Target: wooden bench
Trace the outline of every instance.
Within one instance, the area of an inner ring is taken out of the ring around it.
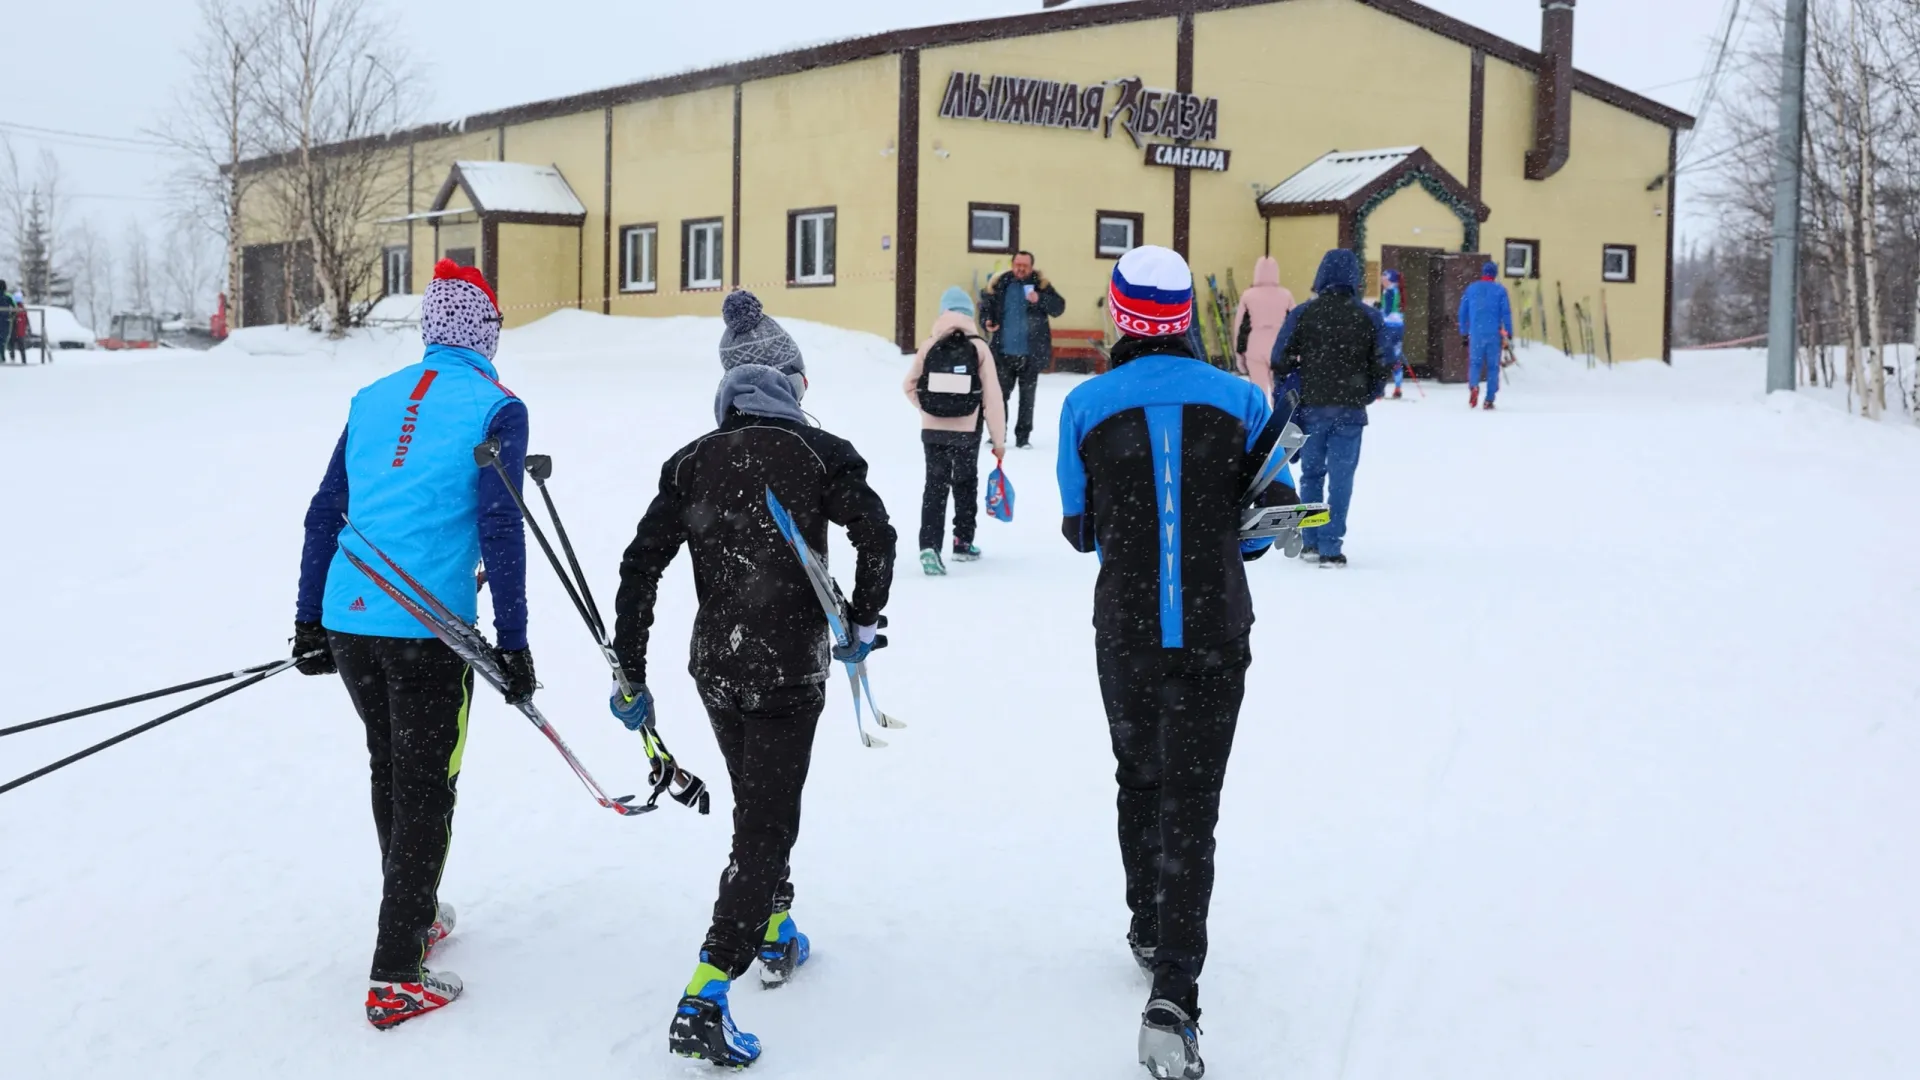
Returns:
[[[1048,369],[1048,373],[1084,373],[1103,374],[1109,369],[1104,330],[1053,329],[1052,334],[1052,362]]]

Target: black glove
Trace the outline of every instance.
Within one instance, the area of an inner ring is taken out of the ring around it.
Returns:
[[[321,624],[296,622],[291,653],[298,661],[294,666],[301,674],[310,676],[335,674],[337,666],[332,655],[327,632]],[[316,651],[318,655],[306,656]]]
[[[504,680],[504,698],[508,704],[517,705],[531,701],[537,686],[534,663],[529,649],[499,650],[497,656]]]

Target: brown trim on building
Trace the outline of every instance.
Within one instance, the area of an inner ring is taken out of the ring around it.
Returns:
[[[576,276],[576,309],[584,310],[584,255],[585,231],[584,222],[576,228],[576,253],[577,257]]]
[[[507,160],[505,147],[507,127],[506,122],[501,122],[497,128],[496,141],[497,161],[503,162]]]
[[[416,145],[412,142],[408,142],[407,212],[409,216],[416,212]],[[408,275],[407,292],[411,293],[413,288],[414,258],[414,239],[416,222],[409,220],[406,224],[407,270]]]
[[[1094,252],[1095,258],[1117,260],[1121,254],[1110,254],[1102,250],[1099,241],[1099,228],[1103,219],[1126,219],[1131,221],[1133,226],[1133,240],[1136,247],[1144,242],[1144,214],[1131,211],[1095,210],[1096,219]]]
[[[729,284],[738,289],[740,282],[741,218],[743,155],[742,131],[743,127],[743,83],[736,83],[733,88],[732,133],[732,170],[731,191]]]
[[[1287,0],[1134,0],[888,32],[524,105],[323,148],[336,151],[382,143],[444,137],[489,126],[502,127],[812,70],[913,50],[965,44],[1291,2]],[[1354,0],[1439,35],[1533,72],[1542,62],[1539,53],[1410,0]],[[1670,128],[1692,128],[1693,117],[1593,76],[1575,70],[1572,89]],[[291,153],[257,158],[240,166],[249,171],[273,167],[292,159]]]
[[[968,202],[967,238],[969,254],[983,254],[1002,255],[1010,259],[1020,251],[1020,206],[1011,204]],[[977,211],[999,211],[1009,214],[1008,243],[1005,248],[975,247],[971,226],[973,214]]]
[[[612,263],[613,241],[612,207],[613,185],[613,108],[609,105],[605,110],[603,172],[603,265],[601,311],[603,315],[610,314],[611,299],[613,294],[613,272]],[[658,240],[656,231],[655,249],[656,257],[656,285],[657,281],[657,252]]]
[[[620,271],[618,279],[620,293],[626,295],[644,295],[657,293],[659,289],[659,261],[660,231],[658,222],[643,222],[619,227],[619,259]],[[626,271],[627,238],[629,234],[649,229],[654,233],[651,253],[653,265],[653,285],[642,288],[629,287]]]
[[[1173,182],[1172,249],[1184,259],[1190,258],[1192,173],[1190,168],[1175,167]],[[1181,93],[1193,93],[1195,36],[1194,17],[1192,11],[1182,11],[1176,19],[1176,90]]]
[[[904,355],[915,351],[917,335],[917,254],[920,130],[920,50],[910,48],[902,51],[899,58],[898,134],[896,145],[895,319],[895,343]]]
[[[506,224],[550,225],[555,226],[583,226],[586,214],[568,215],[513,211],[490,211],[482,209],[476,212],[483,220]]]
[[[1354,247],[1356,215],[1350,212],[1341,212],[1338,217],[1338,230],[1337,247],[1345,249]]]
[[[1486,52],[1476,48],[1471,55],[1467,182],[1467,189],[1475,203],[1480,203],[1483,185],[1486,70]]]
[[[1671,365],[1675,296],[1674,269],[1674,243],[1677,194],[1677,154],[1678,132],[1670,132],[1669,165],[1666,175],[1667,194],[1664,293],[1664,314],[1662,340],[1662,361]]]
[[[482,274],[494,291],[497,303],[501,298],[500,282],[498,274],[499,260],[499,222],[491,218],[483,218],[481,222],[482,237],[481,266]]]
[[[1629,244],[1603,243],[1601,277],[1602,284],[1633,284],[1637,282],[1638,255],[1637,245]],[[1627,257],[1627,276],[1623,278],[1610,278],[1606,276],[1605,259],[1608,252],[1625,250]]]
[[[820,282],[802,282],[798,280],[797,218],[807,215],[831,215],[835,220],[835,245],[837,249],[837,205],[829,205],[788,210],[786,217],[786,287],[791,288],[820,288],[833,287],[837,282],[837,250],[833,260],[836,267],[835,280]]]

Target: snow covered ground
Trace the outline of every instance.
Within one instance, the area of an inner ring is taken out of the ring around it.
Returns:
[[[1344,574],[1270,558],[1251,568],[1260,614],[1252,686],[1223,808],[1203,1046],[1215,1078],[1887,1078],[1920,1076],[1920,931],[1916,927],[1920,682],[1911,659],[1920,602],[1920,434],[1796,398],[1765,399],[1755,356],[1714,354],[1595,372],[1535,350],[1490,413],[1468,412],[1451,386],[1372,410]],[[672,807],[629,821],[596,807],[525,720],[492,699],[477,706],[444,895],[463,917],[439,961],[468,980],[460,1004],[389,1035],[369,1030],[360,1009],[379,890],[361,732],[337,680],[283,676],[0,798],[0,1076],[27,1078],[688,1077],[707,1071],[664,1054],[665,1028],[703,932],[729,829],[724,772],[683,666],[693,589],[683,562],[668,573],[652,667],[665,737],[718,790],[711,818]],[[1052,423],[1008,467],[1021,497],[1014,524],[981,523],[986,560],[930,581],[911,562],[921,466],[915,418],[897,389],[902,360],[875,338],[797,324],[814,379],[808,407],[865,452],[904,537],[890,648],[873,665],[880,702],[912,723],[884,752],[859,748],[839,683],[823,724],[795,872],[816,959],[791,988],[736,993],[735,1015],[769,1047],[755,1075],[776,1078],[1130,1078],[1142,986],[1126,953],[1109,750],[1094,679],[1088,611],[1095,566],[1058,539]],[[418,353],[404,334],[331,345],[300,331],[246,331],[222,348],[0,371],[0,459],[8,463],[0,726],[283,653],[304,511],[355,388]],[[554,490],[604,605],[611,602],[618,558],[670,452],[710,426],[718,322],[615,320],[565,313],[505,336],[500,368],[532,407],[534,449],[555,455]],[[532,631],[547,713],[609,790],[636,791],[645,773],[637,741],[605,713],[606,675],[552,576],[535,564]],[[157,703],[0,740],[1,781],[163,711]],[[1047,378],[1040,412],[1049,421],[1074,379]]]

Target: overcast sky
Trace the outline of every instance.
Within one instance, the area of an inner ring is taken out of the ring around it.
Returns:
[[[1041,0],[986,0],[974,7],[943,0],[638,0],[467,0],[454,4],[371,0],[386,7],[428,74],[431,96],[418,110],[421,120],[439,120],[831,39],[894,28],[1038,10]],[[32,158],[44,145],[59,155],[73,201],[68,218],[88,217],[115,236],[133,214],[158,218],[165,210],[160,191],[170,166],[165,156],[146,150],[106,150],[64,137],[23,132],[18,125],[133,138],[156,123],[184,72],[183,50],[194,36],[195,0],[9,0],[0,77],[0,128],[21,157]],[[1680,108],[1689,108],[1727,0],[1586,0],[1577,11],[1576,65],[1591,73]],[[1538,47],[1540,7],[1536,0],[1425,0],[1434,8],[1531,47]]]

